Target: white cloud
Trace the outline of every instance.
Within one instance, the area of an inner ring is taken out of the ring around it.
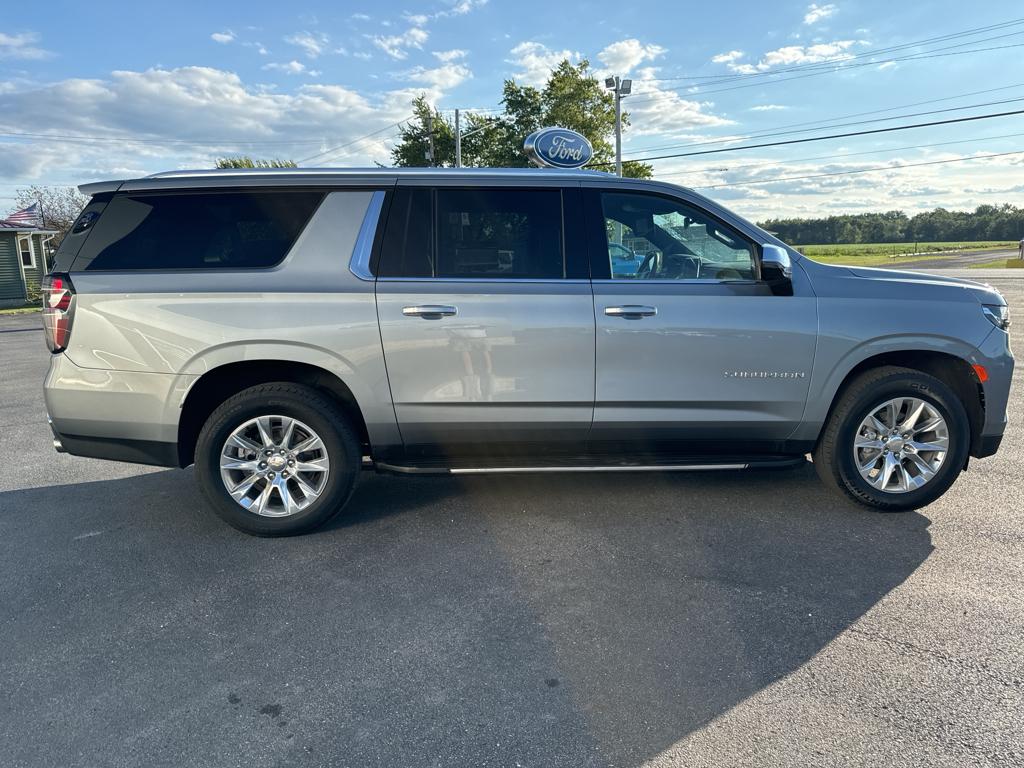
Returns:
[[[743,52],[739,50],[732,50],[725,53],[718,54],[710,59],[714,63],[730,63],[735,61],[744,56]]]
[[[436,68],[426,68],[418,66],[404,73],[404,77],[412,81],[424,83],[434,88],[445,90],[453,88],[472,76],[472,72],[468,67],[460,63],[450,62]]]
[[[404,13],[403,18],[414,26],[422,27],[428,23],[429,17],[423,14],[414,14]]]
[[[362,13],[353,13],[350,18],[357,21],[368,21],[372,18],[368,14]]]
[[[31,32],[12,34],[0,33],[0,59],[42,60],[51,57],[52,53],[35,45],[39,38],[38,34]]]
[[[712,61],[726,64],[729,69],[740,74],[750,74],[767,71],[778,66],[788,66],[833,61],[840,62],[854,57],[849,49],[856,45],[865,43],[863,41],[842,40],[826,43],[818,43],[806,46],[795,45],[787,46],[765,53],[756,64],[738,63],[739,56],[732,56],[740,52],[734,51],[714,57]]]
[[[475,9],[483,6],[487,4],[488,0],[450,0],[450,6],[447,10],[439,12],[435,15],[438,17],[464,15],[469,13]]]
[[[413,26],[403,33],[398,35],[384,36],[379,35],[369,36],[372,43],[394,59],[402,60],[408,57],[409,48],[421,49],[430,35],[426,30],[419,27]]]
[[[325,48],[329,42],[329,38],[323,33],[302,32],[284,37],[285,42],[301,48],[308,58],[316,58],[324,52]]]
[[[0,91],[0,132],[23,131],[25,125],[45,126],[40,132],[105,136],[118,140],[90,143],[53,140],[11,143],[0,154],[0,177],[11,183],[42,179],[47,183],[63,180],[72,183],[117,175],[136,175],[180,167],[212,167],[214,158],[231,152],[302,159],[324,148],[344,144],[407,117],[411,100],[424,91],[433,103],[444,96],[444,91],[430,83],[391,90],[362,93],[339,85],[306,83],[287,93],[244,82],[236,73],[205,67],[115,72],[105,79],[71,79],[28,90]],[[374,160],[388,161],[393,132],[386,131],[326,160],[344,165],[368,165]],[[211,145],[208,141],[223,138],[223,144]]]
[[[581,57],[581,53],[566,49],[558,51],[552,50],[541,43],[529,41],[524,41],[513,48],[510,53],[514,58],[507,60],[523,70],[514,74],[513,78],[524,84],[532,86],[541,86],[545,84],[553,68],[557,66],[562,60],[567,59],[571,62],[578,62]]]
[[[666,49],[656,44],[649,44],[645,45],[635,38],[630,38],[610,44],[597,54],[597,58],[610,70],[624,74],[629,72],[644,61],[652,60],[664,54]]]
[[[210,36],[213,41],[223,44],[227,44],[233,42],[236,36],[232,30],[226,30],[225,31],[212,33]]]
[[[826,4],[820,6],[812,3],[808,8],[803,20],[804,25],[812,25],[822,20],[830,17],[837,13],[839,9],[835,4]]]
[[[307,70],[304,64],[296,60],[293,60],[285,63],[281,63],[275,62],[264,65],[262,69],[270,71],[279,71],[289,75],[297,75],[302,73]]]
[[[469,52],[463,49],[451,49],[453,50],[441,51],[434,51],[433,55],[439,60],[446,63],[465,58],[468,53]]]
[[[765,104],[763,105],[757,105],[750,107],[750,111],[761,112],[786,110],[790,108],[788,106],[773,104]]]
[[[624,103],[630,117],[630,126],[626,135],[630,138],[647,135],[655,135],[675,139],[682,139],[693,134],[694,130],[733,125],[734,121],[714,114],[710,111],[713,106],[712,102],[704,102],[687,99],[674,90],[661,90],[653,80],[655,72],[654,68],[644,68],[635,73],[641,82],[647,81],[644,91],[635,91],[635,95],[626,99]]]

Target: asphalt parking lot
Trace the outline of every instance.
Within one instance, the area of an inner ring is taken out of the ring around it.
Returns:
[[[37,318],[0,319],[0,763],[5,766],[820,766],[1022,765],[1024,761],[1024,374],[1018,366],[1009,431],[998,456],[975,463],[942,500],[913,514],[885,515],[862,510],[826,493],[809,465],[794,470],[650,475],[439,478],[395,478],[365,473],[345,517],[311,536],[278,540],[247,538],[203,511],[191,470],[153,469],[59,455],[52,451],[40,389],[47,359]],[[1024,278],[992,279],[1024,319]]]

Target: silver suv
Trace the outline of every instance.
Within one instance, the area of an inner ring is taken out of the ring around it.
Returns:
[[[44,391],[57,449],[77,455],[195,469],[211,509],[236,528],[259,535],[295,534],[321,524],[344,507],[360,470],[457,473],[586,470],[642,471],[782,466],[812,457],[822,480],[854,500],[882,510],[904,510],[930,503],[948,489],[970,458],[993,455],[1003,435],[1012,369],[1006,302],[995,289],[975,282],[893,271],[826,266],[809,260],[754,225],[687,189],[584,170],[383,170],[186,171],[82,186],[92,199],[62,244],[45,287],[44,322],[52,355]]]

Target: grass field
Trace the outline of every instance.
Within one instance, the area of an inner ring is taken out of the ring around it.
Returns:
[[[897,262],[904,263],[926,258],[934,258],[935,254],[951,253],[959,253],[1000,248],[1017,248],[1017,242],[1001,241],[983,241],[979,242],[933,242],[812,245],[794,246],[801,252],[810,258],[824,263],[863,266],[870,266]]]
[[[1009,259],[998,259],[981,263],[971,264],[969,268],[1011,268],[1024,269],[1024,260],[1017,258],[1011,258]]]
[[[31,306],[8,308],[4,308],[0,309],[0,315],[26,314],[41,311],[41,306]]]

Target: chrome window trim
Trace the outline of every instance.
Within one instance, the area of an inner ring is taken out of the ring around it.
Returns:
[[[373,282],[375,278],[369,268],[375,236],[377,231],[385,195],[384,190],[378,190],[373,192],[357,236],[349,266],[350,272],[361,280]]]
[[[571,284],[590,284],[591,280],[583,279],[570,279],[564,278],[548,279],[516,278],[455,278],[433,277],[379,277],[377,282],[393,282],[452,283],[520,284],[528,283],[533,284],[556,284],[560,285]]]
[[[757,285],[764,281],[753,279],[639,279],[615,278],[605,279],[593,279],[591,283],[601,285],[612,284],[621,285],[625,284],[636,285],[680,284],[713,285]]]

